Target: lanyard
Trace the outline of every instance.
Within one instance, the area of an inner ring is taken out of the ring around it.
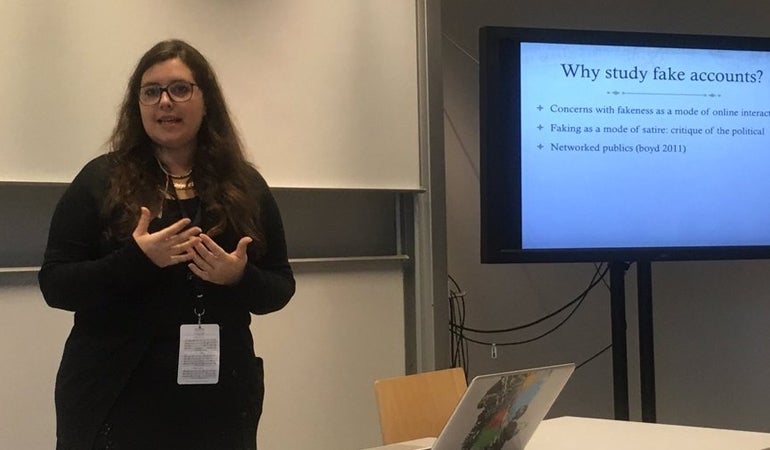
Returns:
[[[198,328],[201,328],[202,318],[206,311],[204,303],[204,297],[201,280],[194,276],[188,269],[187,279],[192,285],[192,293],[195,304],[192,312],[197,316],[197,320]],[[180,213],[183,218],[191,219],[190,226],[200,226],[202,218],[200,199],[194,213],[194,217],[190,218],[190,216],[182,201],[178,196],[175,188],[169,189],[170,180],[170,176],[167,176],[167,182],[165,191],[178,206]],[[165,203],[167,199],[165,197],[163,201]]]
[[[193,311],[197,318],[197,322],[199,329],[202,323],[202,318],[206,311],[204,301],[204,296],[202,288],[201,280],[193,275],[192,272],[188,272],[187,278],[192,285],[192,290],[194,301],[194,306]]]

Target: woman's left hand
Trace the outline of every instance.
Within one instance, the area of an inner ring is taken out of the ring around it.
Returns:
[[[238,282],[242,278],[248,258],[246,250],[252,240],[249,236],[241,238],[233,252],[227,253],[212,239],[207,235],[202,233],[198,236],[201,241],[191,249],[192,262],[187,265],[193,273],[202,279],[219,285],[232,285]]]

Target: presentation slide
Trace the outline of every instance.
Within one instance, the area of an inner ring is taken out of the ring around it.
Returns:
[[[770,245],[770,52],[601,45],[586,45],[520,42],[521,105],[522,243],[523,249]]]

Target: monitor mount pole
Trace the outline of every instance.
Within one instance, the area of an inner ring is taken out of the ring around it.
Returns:
[[[639,260],[637,265],[638,313],[640,372],[641,403],[642,421],[656,423],[656,406],[653,325],[652,285],[651,262]]]
[[[629,266],[627,262],[609,262],[610,274],[611,319],[612,329],[612,352],[613,374],[614,414],[616,420],[629,420],[628,372],[627,357],[625,294],[625,274]]]
[[[609,262],[611,303],[614,411],[616,420],[629,420],[629,399],[627,349],[627,330],[625,304],[625,275],[630,263],[624,262]],[[642,422],[656,422],[656,406],[653,327],[651,261],[637,261],[637,274],[640,376]]]

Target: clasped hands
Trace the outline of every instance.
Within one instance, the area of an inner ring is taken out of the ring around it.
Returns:
[[[153,233],[148,231],[151,218],[151,214],[148,208],[142,206],[140,217],[132,236],[140,248],[155,265],[162,267],[188,262],[188,266],[194,274],[204,280],[221,285],[231,285],[237,283],[243,275],[248,257],[246,250],[252,239],[248,237],[241,237],[234,252],[228,253],[198,227],[186,228],[190,223],[190,219],[184,218],[165,228]]]

